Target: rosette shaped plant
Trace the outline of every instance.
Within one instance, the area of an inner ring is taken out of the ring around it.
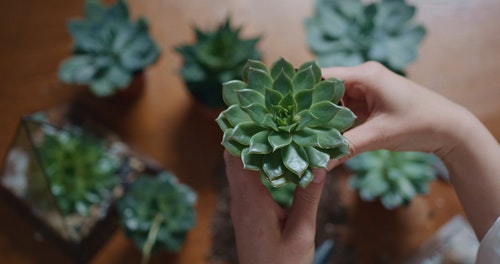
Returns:
[[[426,194],[428,191],[428,183],[436,178],[437,172],[437,168],[433,165],[437,163],[437,159],[434,155],[420,152],[396,152],[385,150],[379,150],[360,154],[344,163],[354,174],[350,181],[350,186],[359,191],[360,197],[364,200],[371,201],[379,198],[383,205],[388,209],[392,209],[404,205],[408,205],[413,198],[418,194]]]
[[[396,72],[401,73],[405,67],[416,59],[419,45],[426,33],[425,28],[412,21],[416,10],[414,6],[407,4],[405,0],[382,0],[365,4],[360,0],[316,0],[314,16],[306,20],[307,42],[310,49],[317,57],[319,64],[324,67],[331,66],[352,66],[371,60],[377,61]]]
[[[118,210],[127,236],[133,240],[137,247],[142,250],[144,260],[148,260],[151,254],[163,249],[171,251],[178,251],[183,244],[187,233],[195,225],[195,214],[194,205],[196,201],[196,195],[194,191],[186,185],[179,183],[176,177],[167,171],[162,171],[157,176],[145,175],[141,175],[135,180],[130,189],[117,203]]]
[[[211,108],[222,108],[226,106],[223,101],[222,96],[222,83],[235,79],[241,78],[241,72],[248,59],[252,59],[259,60],[261,56],[256,47],[259,38],[254,38],[244,39],[240,37],[241,28],[232,29],[229,18],[215,30],[202,31],[195,28],[196,36],[196,42],[192,45],[183,45],[176,48],[176,51],[182,55],[184,61],[183,66],[180,72],[189,90],[196,99]]]
[[[245,169],[258,171],[275,187],[290,182],[305,187],[310,183],[313,177],[312,168],[326,168],[329,159],[342,157],[348,153],[348,143],[341,133],[350,127],[356,117],[348,108],[338,105],[344,93],[343,81],[334,78],[322,80],[320,67],[313,61],[304,63],[297,70],[282,57],[268,69],[262,62],[249,60],[243,71],[243,81],[233,80],[223,84],[223,98],[228,107],[217,117],[217,122],[224,133],[222,143],[229,152],[236,156],[241,156]]]
[[[85,4],[85,15],[83,19],[71,20],[68,24],[68,29],[74,41],[73,50],[73,56],[63,61],[59,69],[59,78],[65,83],[81,85],[89,85],[92,92],[99,97],[109,96],[120,90],[127,88],[131,81],[133,76],[155,62],[159,55],[159,49],[149,34],[146,20],[141,18],[135,22],[130,20],[128,8],[124,0],[119,0],[107,9],[98,0],[87,0]]]

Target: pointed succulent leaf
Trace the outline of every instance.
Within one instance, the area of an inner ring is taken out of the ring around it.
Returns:
[[[245,123],[238,124],[233,130],[229,137],[230,140],[233,140],[241,144],[249,146],[248,145],[250,144],[250,140],[253,135],[261,131],[262,131],[262,127],[259,126],[252,122],[243,122]]]
[[[337,147],[346,143],[346,142],[345,138],[341,135],[339,131],[335,129],[323,130],[320,129],[316,130],[312,130],[318,135],[318,139],[317,146],[322,148],[325,149],[331,149]]]
[[[292,92],[293,92],[293,84],[291,80],[288,76],[284,71],[281,71],[273,83],[273,89],[278,92],[283,96],[284,96]]]
[[[265,104],[268,111],[272,111],[276,105],[277,106],[278,106],[280,101],[283,99],[283,95],[279,92],[275,90],[271,89],[266,89],[265,96]]]
[[[273,187],[277,188],[282,186],[290,182],[287,178],[283,176],[284,177],[279,177],[275,179],[271,180],[270,179],[270,183]]]
[[[221,143],[225,148],[227,150],[233,155],[238,157],[241,156],[241,153],[244,148],[246,148],[246,146],[237,142],[233,140],[230,140],[230,135],[232,134],[233,130],[234,129],[230,129],[226,130],[226,133],[224,133],[223,138]]]
[[[342,132],[348,129],[354,122],[356,118],[355,114],[347,108],[345,107],[339,107],[334,117],[330,120],[326,126],[335,128],[336,129],[341,132]]]
[[[330,155],[324,152],[320,151],[313,147],[304,147],[309,159],[310,165],[313,168],[327,168],[328,163],[330,159]]]
[[[223,91],[223,99],[225,103],[227,106],[231,106],[239,103],[239,100],[237,91],[238,91],[249,88],[245,85],[247,84],[239,80],[233,80],[223,83],[222,87]]]
[[[222,113],[216,118],[216,122],[221,129],[221,130],[225,131],[229,129],[229,128],[233,128],[233,127],[230,123],[225,116],[226,114],[227,113]]]
[[[297,72],[297,73],[293,79],[294,91],[295,95],[296,94],[300,91],[313,88],[315,84],[315,78],[314,73],[312,69],[312,66],[308,67]]]
[[[274,152],[269,155],[264,156],[263,161],[263,171],[265,172],[266,178],[267,178],[272,181],[283,175],[285,170],[282,159],[281,152],[282,151],[277,151],[275,152]]]
[[[268,136],[270,132],[265,130],[260,132],[259,132],[252,136],[250,140],[249,148],[249,154],[267,154],[271,153],[273,149],[272,148],[268,141]]]
[[[313,94],[313,104],[318,102],[325,101],[330,101],[334,103],[338,103],[343,96],[344,92],[344,88],[343,81],[338,79],[330,78],[329,79],[322,81],[315,86]]]
[[[241,123],[248,122],[252,120],[250,116],[243,110],[237,105],[233,105],[220,114],[223,118],[224,118],[230,123],[233,128],[239,124]]]
[[[282,157],[285,167],[289,170],[296,175],[300,177],[307,169],[309,165],[309,162],[307,158],[307,154],[303,148],[295,144],[290,144],[282,150]]]
[[[316,61],[310,61],[301,65],[298,70],[299,72],[302,70],[309,68],[311,68],[311,69],[313,73],[315,82],[313,83],[317,83],[321,81],[322,77],[321,69],[320,68]]]
[[[283,58],[279,59],[273,63],[270,69],[270,73],[273,80],[276,80],[280,74],[284,73],[289,79],[293,79],[295,75],[295,69],[293,65],[289,62]]]
[[[298,124],[296,128],[297,132],[301,130],[310,124],[313,120],[317,120],[317,118],[312,115],[309,110],[303,110],[297,114],[298,120]]]
[[[318,140],[319,135],[315,130],[308,128],[304,128],[303,130],[297,131],[294,133],[292,138],[295,143],[301,146],[307,147],[310,146],[319,146],[319,138]]]
[[[302,174],[299,182],[298,185],[304,188],[308,186],[309,183],[313,180],[314,176],[314,175],[310,169],[306,169],[303,174]]]
[[[271,88],[273,84],[273,80],[271,78],[268,73],[262,70],[254,68],[249,68],[248,71],[248,86],[262,94],[266,93],[264,89]]]
[[[276,150],[284,147],[290,144],[292,140],[292,136],[288,133],[281,132],[271,131],[268,136],[268,140],[270,144],[273,148],[273,151],[277,151]]]
[[[310,109],[311,114],[317,119],[317,122],[314,122],[314,124],[310,124],[311,127],[314,126],[323,124],[331,120],[336,114],[340,107],[331,102],[325,101],[324,101],[312,105]]]
[[[260,61],[249,59],[245,65],[243,69],[243,71],[242,78],[244,82],[248,82],[248,78],[249,70],[250,68],[257,69],[267,72],[268,72],[268,69],[265,64]]]
[[[259,93],[259,92],[252,89],[245,89],[237,91],[239,102],[241,107],[245,107],[255,103],[263,105],[265,104],[264,98],[263,94]]]
[[[263,105],[259,104],[251,104],[251,105],[243,107],[242,108],[251,118],[255,123],[259,124],[263,124],[266,120],[266,115],[268,114],[267,110]]]
[[[312,89],[308,89],[306,90],[302,90],[295,94],[295,99],[297,103],[297,111],[300,112],[300,111],[309,109],[312,103],[313,94],[313,90]]]
[[[244,148],[241,154],[241,156],[244,168],[249,170],[260,171],[260,170],[262,166],[262,157],[264,156],[257,154],[250,154],[248,148]]]

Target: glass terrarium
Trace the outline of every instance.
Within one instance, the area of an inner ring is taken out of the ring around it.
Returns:
[[[144,170],[144,165],[136,158],[132,156],[127,146],[118,137],[95,121],[83,108],[73,105],[65,105],[56,107],[24,117],[21,121],[16,135],[8,152],[0,176],[0,192],[5,199],[33,223],[40,232],[54,241],[77,262],[87,262],[107,240],[118,225],[118,218],[112,204],[123,194],[123,186],[132,175]]]

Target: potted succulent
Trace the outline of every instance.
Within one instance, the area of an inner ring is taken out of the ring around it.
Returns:
[[[241,72],[248,59],[260,59],[261,55],[256,46],[260,37],[244,39],[240,37],[241,28],[232,28],[229,17],[227,20],[216,29],[203,31],[197,28],[194,29],[196,36],[196,40],[194,44],[181,45],[176,47],[176,51],[182,56],[183,64],[180,73],[188,89],[194,98],[197,106],[214,113],[208,115],[215,119],[220,111],[226,107],[222,98],[222,83],[235,79],[241,78]]]
[[[72,56],[61,63],[59,70],[59,79],[65,83],[77,85],[88,85],[92,93],[99,97],[108,97],[118,93],[124,98],[137,96],[143,87],[143,70],[156,61],[159,55],[159,49],[149,34],[146,20],[141,18],[136,21],[130,21],[128,7],[125,0],[119,0],[107,8],[97,0],[86,0],[83,19],[73,19],[68,24],[68,29],[74,41],[72,51]]]
[[[4,166],[0,174],[0,190],[3,197],[9,199],[9,204],[33,225],[33,229],[40,233],[44,238],[53,243],[76,262],[87,262],[100,246],[109,238],[117,226],[117,219],[113,210],[113,204],[122,192],[121,182],[124,176],[122,171],[128,151],[124,144],[111,132],[92,120],[83,109],[73,105],[69,107],[56,107],[24,117],[21,121],[16,137],[8,151]]]
[[[272,186],[278,187],[290,182],[303,187],[307,186],[313,179],[312,168],[326,168],[329,159],[342,157],[348,153],[348,143],[341,133],[350,127],[355,120],[355,116],[348,108],[338,105],[344,93],[344,86],[342,80],[332,79],[322,80],[320,67],[313,61],[304,63],[297,69],[282,57],[274,62],[269,70],[261,61],[249,60],[243,71],[242,81],[236,79],[223,84],[223,98],[228,108],[222,112],[216,120],[223,132],[222,145],[232,154],[241,158],[246,169],[257,171],[270,182]]]
[[[307,43],[310,49],[318,58],[318,62],[322,67],[339,66],[352,66],[371,60],[376,60],[395,72],[402,74],[407,65],[414,61],[418,54],[418,47],[426,33],[425,28],[412,20],[416,11],[415,7],[409,4],[404,0],[383,0],[366,2],[359,0],[348,1],[334,0],[316,0],[314,15],[305,22],[307,33]]]
[[[438,171],[434,165],[436,162],[436,156],[430,154],[419,152],[396,152],[385,150],[379,150],[360,154],[355,157],[348,160],[345,164],[354,174],[349,183],[352,188],[358,190],[361,199],[367,201],[372,201],[378,198],[385,208],[392,209],[402,206],[407,206],[417,194],[428,194],[428,183],[436,178]]]
[[[132,239],[136,246],[141,250],[143,258],[141,263],[147,263],[152,254],[160,250],[166,250],[174,252],[179,250],[184,243],[187,232],[195,225],[195,214],[194,205],[196,201],[196,195],[194,191],[186,185],[179,183],[176,177],[168,171],[161,171],[155,176],[144,174],[139,175],[122,198],[118,201],[117,206],[123,227],[127,236]]]

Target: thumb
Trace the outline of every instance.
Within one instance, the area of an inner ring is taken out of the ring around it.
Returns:
[[[294,200],[289,212],[284,230],[284,235],[297,235],[306,236],[306,238],[314,239],[316,222],[317,210],[325,180],[326,172],[324,169],[316,169],[313,171],[314,175],[314,180],[305,188],[297,187],[294,196]]]

